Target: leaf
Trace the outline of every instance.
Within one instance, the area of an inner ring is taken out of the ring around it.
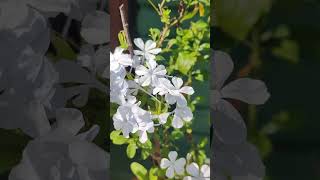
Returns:
[[[199,13],[201,17],[203,17],[205,13],[205,9],[203,4],[201,3],[199,3]]]
[[[159,168],[151,168],[149,172],[149,180],[158,180],[158,175],[157,177],[158,169]]]
[[[150,156],[150,150],[142,149],[141,152],[141,157],[144,161],[145,160]]]
[[[121,131],[112,131],[110,135],[110,139],[112,140],[113,144],[120,145],[124,144],[128,142],[128,139],[124,137],[121,135],[120,136]]]
[[[180,139],[184,136],[183,132],[178,129],[175,129],[172,133],[171,135],[175,141],[176,140]]]
[[[214,10],[215,22],[218,27],[222,28],[222,30],[229,34],[233,37],[239,40],[245,39],[247,35],[263,14],[267,13],[269,11],[271,4],[271,0],[216,0],[214,4],[213,3]]]
[[[182,53],[179,53],[175,66],[175,69],[178,70],[185,75],[187,75],[189,71],[194,65],[197,59],[194,53],[180,52]]]
[[[76,53],[74,51],[71,47],[65,40],[60,37],[56,35],[52,36],[52,43],[56,51],[56,59],[62,59],[75,60],[77,57]]]
[[[131,170],[133,173],[138,179],[139,180],[147,180],[148,178],[148,172],[146,168],[142,165],[136,162],[132,162],[130,166]]]
[[[120,31],[118,34],[118,38],[120,45],[120,47],[126,50],[127,48],[128,50],[128,45],[124,31]]]
[[[132,159],[132,157],[133,159],[136,153],[137,146],[135,142],[131,142],[127,147],[126,151],[128,158]]]
[[[291,63],[298,63],[299,59],[299,47],[297,43],[295,41],[291,40],[283,40],[280,44],[280,46],[278,47],[273,48],[272,51],[273,55],[278,56],[276,57],[282,58],[285,60],[289,61]]]

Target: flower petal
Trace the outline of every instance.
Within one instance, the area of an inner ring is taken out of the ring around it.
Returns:
[[[145,45],[144,44],[143,40],[140,38],[135,38],[134,41],[134,43],[139,49],[144,50]]]
[[[151,51],[149,50],[156,48],[156,42],[155,42],[151,40],[147,40],[145,44],[145,50],[149,52]]]
[[[178,154],[176,151],[170,151],[168,155],[170,161],[172,162],[176,161]]]
[[[174,128],[178,128],[178,129],[183,127],[184,122],[182,121],[184,120],[180,119],[182,118],[176,115],[173,117],[172,124],[172,125]]]
[[[140,76],[145,75],[148,73],[148,70],[145,66],[141,65],[139,66],[135,69],[135,71],[136,75]]]
[[[183,84],[183,80],[182,79],[177,77],[173,77],[172,80],[173,85],[178,89],[180,89],[180,88]]]
[[[166,170],[166,176],[169,178],[173,178],[174,176],[174,168],[175,167],[171,166]]]
[[[162,160],[161,158],[160,166],[163,170],[164,169],[168,168],[171,164],[171,163],[168,159],[164,158]]]
[[[180,92],[186,94],[190,95],[194,94],[194,89],[193,88],[189,86],[184,86],[186,87],[182,87],[180,90]]]
[[[156,75],[160,76],[164,76],[167,72],[165,67],[162,65],[160,65],[156,67],[153,73]]]
[[[192,163],[186,167],[186,169],[187,173],[193,176],[194,177],[199,177],[200,172],[198,164],[197,164],[193,162],[194,163]]]
[[[210,166],[206,165],[202,165],[201,168],[201,173],[202,177],[206,177],[209,178],[210,176]]]
[[[186,163],[186,162],[185,158],[182,158],[178,159],[176,162],[175,160],[174,166],[175,172],[180,175],[182,175],[184,172],[184,167]]]
[[[148,50],[149,53],[154,54],[158,54],[163,50],[160,48],[156,48],[154,49]]]
[[[246,126],[241,116],[237,110],[228,102],[224,100],[221,100],[217,106],[212,110],[212,117],[215,135],[223,142],[229,144],[235,144],[243,142],[246,140],[247,132]],[[228,129],[228,131],[225,130]]]
[[[263,104],[269,99],[270,95],[264,82],[261,81],[248,78],[242,78],[234,81],[225,86],[221,91],[222,96],[225,98],[229,98],[236,99],[240,100],[249,104],[254,104],[258,105]]]
[[[82,113],[79,110],[71,108],[61,108],[63,109],[59,109],[56,111],[57,127],[58,128],[67,130],[68,132],[74,135],[78,133],[78,131],[85,125]]]
[[[214,51],[213,53],[211,66],[212,72],[212,80],[211,80],[213,87],[211,88],[216,89],[220,89],[223,85],[226,80],[230,75],[234,67],[233,62],[231,58],[228,54],[221,51]]]

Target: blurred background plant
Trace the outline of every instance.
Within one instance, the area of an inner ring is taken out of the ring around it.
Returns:
[[[315,0],[258,0],[211,0],[212,15],[211,24],[211,42],[213,49],[226,51],[232,56],[237,72],[234,72],[231,79],[248,76],[261,79],[266,83],[272,97],[263,107],[249,106],[234,100],[233,103],[241,113],[246,121],[249,141],[257,146],[266,165],[266,179],[273,180],[288,179],[320,179],[319,170],[320,166],[319,145],[320,139],[315,133],[320,130],[317,112],[317,102],[320,97],[318,93],[320,86],[316,83],[319,76],[318,68],[320,67],[319,41],[317,37],[320,30],[320,26],[313,20],[320,16],[320,2]]]

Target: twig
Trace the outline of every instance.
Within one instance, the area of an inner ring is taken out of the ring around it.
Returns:
[[[65,38],[67,37],[68,33],[72,20],[71,16],[69,14],[67,18],[67,19],[64,25],[62,33],[62,37]]]
[[[119,8],[121,17],[122,25],[123,25],[123,29],[125,33],[128,45],[128,50],[132,58],[133,58],[133,47],[129,32],[129,25],[128,23],[126,14],[124,8],[124,4],[122,4]]]

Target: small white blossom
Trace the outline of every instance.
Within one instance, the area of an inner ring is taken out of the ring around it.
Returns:
[[[125,67],[133,65],[132,64],[132,60],[128,54],[123,54],[124,49],[117,47],[113,53],[110,52],[110,71],[112,71],[116,72]]]
[[[134,54],[137,55],[143,56],[146,60],[153,60],[155,59],[155,55],[159,54],[161,52],[161,48],[156,48],[156,42],[155,42],[151,40],[146,41],[146,43],[145,44],[141,38],[137,38],[133,40],[135,44],[140,50],[134,50]]]
[[[150,60],[146,62],[147,66],[147,67],[141,65],[136,68],[135,73],[139,76],[138,81],[142,86],[147,86],[151,85],[155,86],[157,83],[159,78],[163,77],[167,72],[164,66],[162,65],[157,65],[157,64],[154,60]]]
[[[167,169],[166,171],[166,175],[168,178],[172,178],[176,175],[174,174],[183,175],[184,173],[184,167],[186,163],[186,162],[185,158],[176,159],[178,155],[176,151],[170,151],[168,155],[169,159],[165,158],[161,159],[160,167],[163,169]]]
[[[182,128],[184,124],[184,120],[186,122],[190,122],[192,120],[193,116],[192,112],[190,108],[186,106],[183,107],[177,106],[175,110],[174,111],[174,116],[172,122],[172,126],[175,128]]]
[[[187,176],[182,180],[210,180],[210,166],[206,165],[202,165],[200,170],[199,165],[195,163],[191,163],[189,166],[188,164],[186,169],[187,173],[191,175],[192,176]]]
[[[177,103],[177,105],[181,106],[185,106],[187,105],[187,101],[184,96],[183,94],[191,95],[194,93],[194,89],[192,87],[188,86],[186,86],[182,87],[183,83],[183,81],[182,79],[177,77],[173,77],[172,80],[173,85],[168,79],[162,78],[159,79],[158,82],[157,86],[153,89],[153,94],[165,95],[165,99],[168,104],[173,104]]]

